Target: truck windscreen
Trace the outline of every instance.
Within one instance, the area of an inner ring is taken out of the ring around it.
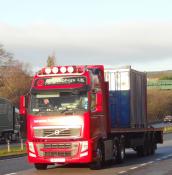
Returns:
[[[80,92],[74,93],[70,91],[66,92],[58,91],[40,91],[31,95],[29,109],[30,113],[37,116],[52,115],[63,114],[80,113],[88,110],[88,101],[87,92],[84,91]]]

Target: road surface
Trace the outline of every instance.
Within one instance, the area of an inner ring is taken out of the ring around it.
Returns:
[[[55,175],[138,175],[142,174],[149,175],[172,175],[172,134],[167,134],[164,136],[164,140],[165,140],[163,145],[159,145],[155,155],[141,158],[138,158],[134,151],[130,150],[127,150],[127,156],[126,161],[122,164],[106,165],[104,169],[100,170],[90,170],[87,165],[78,165],[58,167],[59,166],[52,166],[47,169],[48,170],[40,171],[36,170],[33,166],[27,163],[27,158],[25,157],[16,158],[5,160],[0,160],[0,175]]]

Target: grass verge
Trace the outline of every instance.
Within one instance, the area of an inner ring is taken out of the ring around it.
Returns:
[[[23,150],[22,151],[20,146],[12,146],[10,147],[10,151],[8,152],[7,146],[5,147],[0,149],[0,157],[11,156],[16,155],[16,156],[21,154],[25,154],[26,152],[26,148],[25,145]]]
[[[168,127],[164,127],[164,133],[172,133],[172,126],[166,126]]]

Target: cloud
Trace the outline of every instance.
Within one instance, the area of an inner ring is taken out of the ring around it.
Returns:
[[[77,27],[70,27],[57,25],[49,23],[39,23],[30,25],[23,27],[14,27],[0,22],[0,42],[6,46],[10,52],[11,49],[15,55],[21,59],[31,62],[35,67],[40,65],[43,61],[45,62],[48,54],[51,54],[52,51],[55,51],[57,55],[59,64],[90,64],[94,63],[113,64],[133,64],[137,65],[142,64],[146,67],[147,62],[154,66],[164,60],[172,60],[172,22],[129,22],[125,23],[115,23],[108,26],[101,26]]]

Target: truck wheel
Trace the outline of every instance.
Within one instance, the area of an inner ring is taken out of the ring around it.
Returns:
[[[118,143],[117,150],[117,158],[116,159],[117,163],[122,163],[124,161],[125,157],[125,145],[123,140],[119,145]]]
[[[47,164],[45,164],[35,163],[34,165],[37,170],[43,170],[47,169]]]
[[[90,169],[94,170],[98,170],[102,168],[104,158],[103,155],[103,146],[99,143],[97,146],[96,153],[97,157],[95,161],[90,164]]]
[[[154,139],[152,139],[151,146],[151,155],[154,155],[155,153],[156,148],[156,144]]]
[[[117,154],[118,146],[118,142],[119,141],[115,140],[113,142],[112,155],[113,153],[112,157],[112,161],[115,162],[117,161]]]

